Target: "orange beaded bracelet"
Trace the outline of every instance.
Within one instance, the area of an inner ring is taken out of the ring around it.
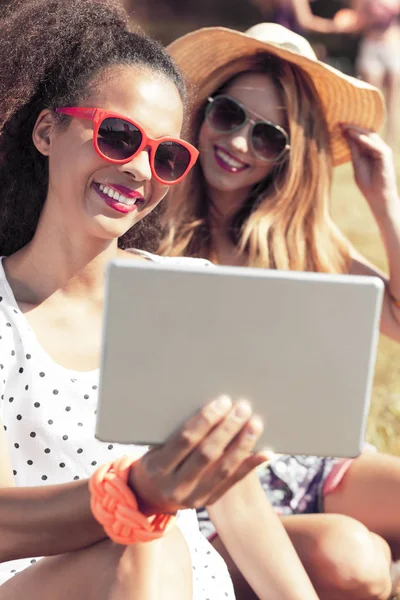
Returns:
[[[138,510],[138,503],[134,493],[127,485],[130,469],[139,460],[127,457],[124,457],[103,465],[95,471],[89,480],[89,489],[91,496],[91,511],[95,518],[103,527],[109,538],[116,543],[126,545],[158,539],[168,532],[175,523],[175,516],[168,514],[156,513],[147,517]]]

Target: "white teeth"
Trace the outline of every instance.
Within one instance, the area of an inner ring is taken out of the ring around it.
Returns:
[[[243,163],[237,161],[223,151],[218,148],[217,150],[216,148],[216,154],[226,163],[233,168],[239,169],[240,168],[244,168],[242,167],[247,166]]]
[[[117,191],[102,184],[99,184],[99,188],[102,192],[118,202],[122,203],[129,206],[133,206],[136,202],[137,199],[128,198],[121,194]]]
[[[131,206],[135,205],[136,201],[135,199],[131,199],[125,198],[126,197],[120,195],[120,197],[118,201],[121,203]]]

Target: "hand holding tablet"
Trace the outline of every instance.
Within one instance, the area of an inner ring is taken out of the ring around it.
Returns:
[[[175,512],[181,508],[209,506],[219,499],[232,485],[243,478],[252,470],[267,459],[263,453],[253,453],[257,441],[262,434],[263,424],[259,417],[253,415],[250,405],[244,400],[234,404],[228,396],[222,396],[203,407],[200,412],[189,419],[180,430],[175,433],[161,446],[154,448],[143,456],[131,471],[131,487],[136,491],[147,508],[146,498],[152,498],[151,508],[163,512]]]

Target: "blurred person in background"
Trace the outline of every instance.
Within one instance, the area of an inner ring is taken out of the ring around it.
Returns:
[[[362,37],[356,64],[357,74],[366,81],[384,90],[387,102],[388,113],[387,128],[387,140],[393,149],[398,149],[399,119],[398,115],[400,95],[400,26],[399,22],[400,6],[400,0],[353,0],[352,7],[356,14],[358,21],[357,27],[360,29]]]
[[[259,9],[264,20],[277,23],[295,32],[311,38],[310,41],[318,59],[329,63],[329,51],[327,45],[327,35],[332,34],[344,34],[353,33],[358,24],[352,19],[344,18],[340,19],[322,17],[313,13],[311,5],[316,0],[249,0]]]
[[[310,4],[314,1],[312,0],[251,0],[252,4],[258,7],[262,13],[268,14],[268,20],[275,22],[297,33],[306,33],[310,32],[323,34],[336,33],[347,33],[354,30],[354,26],[353,22],[343,21],[338,22],[334,19],[324,18],[313,14]]]
[[[203,29],[179,38],[168,49],[197,91],[191,120],[192,140],[200,150],[200,160],[184,183],[169,193],[165,218],[166,229],[160,252],[166,255],[205,257],[217,264],[309,271],[380,276],[386,287],[381,324],[382,333],[400,342],[400,205],[391,150],[376,133],[384,119],[384,101],[379,90],[317,61],[306,39],[276,24],[264,23],[253,27],[246,34],[222,28]],[[400,521],[398,503],[400,495],[400,459],[373,451],[367,452],[355,460],[297,456],[279,456],[260,475],[261,484],[282,520],[322,600],[388,599],[391,587],[391,558],[400,558]],[[329,210],[333,166],[352,160],[355,180],[377,222],[386,247],[391,276],[386,276],[356,251],[334,223]],[[250,536],[251,524],[242,523],[245,532],[240,541],[244,553],[253,554],[261,536]],[[224,502],[224,518],[231,521],[238,503],[234,488]],[[204,531],[213,537],[216,530],[203,512],[200,517]],[[218,535],[213,544],[228,558]],[[235,579],[237,591],[242,583],[239,575]],[[252,496],[246,496],[246,505],[252,506]],[[257,519],[256,507],[251,518]]]

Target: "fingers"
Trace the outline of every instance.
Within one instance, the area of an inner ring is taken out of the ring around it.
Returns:
[[[381,154],[391,152],[390,148],[376,132],[373,132],[364,128],[353,125],[343,124],[341,127],[344,135],[347,139],[350,145],[355,145],[350,143],[353,142],[358,145],[361,149],[369,151],[376,154]]]
[[[219,476],[216,470],[220,472],[220,477],[224,478],[230,476],[238,467],[244,456],[251,452],[263,428],[261,420],[257,417],[250,418],[252,413],[250,405],[244,400],[234,405],[232,409],[216,428],[202,441],[180,468],[178,472],[179,481],[189,481],[195,472],[199,478],[207,470],[207,475],[198,485],[196,489],[200,489],[203,483],[210,490],[212,485],[216,485],[215,478]],[[209,477],[208,470],[212,467],[213,476]],[[219,464],[220,468],[214,469]]]
[[[363,134],[372,136],[376,136],[377,138],[382,139],[379,135],[379,134],[371,130],[352,124],[346,123],[341,123],[340,126],[343,133],[344,134],[355,135],[359,134]]]
[[[207,405],[193,417],[161,447],[150,450],[132,472],[132,485],[144,502],[151,506],[170,511],[185,507],[197,507],[214,502],[228,489],[252,470],[268,458],[263,454],[253,454],[254,448],[263,431],[263,423],[257,415],[252,415],[251,405],[245,401],[240,401],[233,406],[230,398],[224,396]]]
[[[180,430],[172,435],[154,457],[157,464],[157,469],[170,472],[176,469],[193,451],[204,439],[225,417],[232,407],[232,402],[230,398],[226,396],[222,396],[204,406],[201,411],[189,419]]]
[[[187,499],[189,505],[201,506],[208,502],[209,498],[220,495],[219,490],[222,486],[224,491],[248,473],[257,464],[264,462],[265,457],[261,458],[261,455],[252,455],[255,446],[263,431],[263,425],[261,419],[257,416],[250,419],[242,428],[238,434],[220,455],[218,459],[201,467],[202,474],[192,492]],[[197,456],[192,458],[196,460]]]

